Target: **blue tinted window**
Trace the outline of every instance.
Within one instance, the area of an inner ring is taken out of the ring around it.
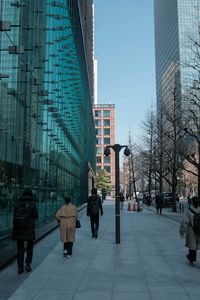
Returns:
[[[104,135],[110,135],[110,128],[104,128]]]
[[[104,159],[104,163],[109,164],[110,162],[110,156],[105,156]]]
[[[103,114],[105,118],[106,117],[110,117],[110,110],[104,110]]]
[[[110,138],[104,138],[104,144],[110,144]]]
[[[104,126],[110,126],[110,119],[105,119],[104,122]]]
[[[95,110],[95,117],[101,117],[101,110]]]
[[[101,126],[101,120],[95,120],[95,126]]]
[[[95,129],[96,133],[96,135],[101,135],[101,128],[97,128],[99,129]]]
[[[106,166],[103,168],[107,171],[106,172],[110,173],[110,166]]]

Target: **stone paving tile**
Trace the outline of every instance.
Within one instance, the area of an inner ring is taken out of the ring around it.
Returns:
[[[75,295],[74,294],[73,300],[88,300],[92,299],[99,300],[111,300],[112,298],[111,291],[107,290],[101,290],[97,289],[95,290],[78,290]]]
[[[72,291],[65,291],[67,290],[62,291],[54,290],[56,291],[48,290],[41,290],[34,298],[34,300],[72,300],[74,292]]]
[[[78,290],[91,290],[91,291],[100,289],[104,291],[112,291],[113,281],[113,280],[112,276],[109,276],[109,274],[104,273],[100,275],[97,272],[95,277],[94,274],[86,273],[82,280],[81,280]]]
[[[58,290],[56,291],[63,290],[71,290],[73,291],[77,289],[79,285],[80,279],[81,278],[66,277],[62,275],[58,275],[60,274],[58,272],[56,275],[51,277],[51,279],[47,280],[45,284],[43,285],[42,289],[47,290],[54,290],[52,291]]]
[[[114,291],[112,296],[112,300],[152,300],[152,299],[148,292],[144,292],[122,291]]]
[[[185,292],[184,286],[183,288],[178,282],[174,282],[170,281],[171,282],[166,281],[162,282],[155,281],[152,281],[148,282],[149,289],[151,293],[162,293],[179,294],[184,294]]]
[[[15,292],[11,297],[12,300],[28,300],[26,299],[31,300],[35,298],[33,297],[37,294],[38,290],[38,289],[33,288],[33,289],[29,287],[20,287],[20,288],[15,291]]]
[[[144,292],[148,292],[148,286],[146,282],[139,279],[138,280],[134,279],[126,280],[120,279],[122,280],[115,280],[114,282],[113,289],[116,293],[116,291],[121,291]]]
[[[38,299],[54,299],[81,300],[89,299],[102,300],[136,300],[195,300],[200,299],[200,263],[198,262],[192,267],[185,259],[187,249],[184,246],[184,241],[179,238],[178,231],[179,224],[173,220],[170,220],[170,214],[165,218],[145,209],[140,213],[123,211],[121,215],[121,243],[116,245],[115,241],[114,210],[114,205],[105,201],[104,206],[104,216],[100,220],[100,230],[98,239],[92,239],[90,233],[90,228],[89,219],[84,215],[81,219],[82,228],[77,232],[73,250],[73,255],[71,259],[62,258],[62,245],[59,241],[46,258],[20,286],[10,299]],[[33,294],[29,293],[27,289],[32,284],[35,288]],[[60,235],[58,229],[56,234]]]
[[[198,294],[191,294],[193,293],[189,294],[191,300],[199,300],[200,296],[199,292]]]
[[[169,292],[167,293],[151,293],[151,296],[153,300],[191,300],[191,298],[187,295],[184,293],[176,294],[178,293],[174,294]]]

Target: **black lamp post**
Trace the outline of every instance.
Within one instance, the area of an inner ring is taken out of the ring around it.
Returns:
[[[120,207],[119,194],[120,190],[119,173],[119,153],[122,148],[125,148],[124,153],[124,155],[129,156],[130,152],[129,148],[125,145],[113,144],[115,145],[111,145],[107,146],[106,147],[104,151],[104,155],[109,156],[110,154],[110,149],[111,147],[114,151],[115,153],[115,214],[116,238],[116,243],[119,244],[120,242]]]

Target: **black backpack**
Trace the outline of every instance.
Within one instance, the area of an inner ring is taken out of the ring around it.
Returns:
[[[195,234],[200,235],[200,213],[196,213],[193,209],[189,208],[192,213],[194,214],[193,227],[192,227],[195,233]]]
[[[30,222],[29,207],[29,203],[22,201],[20,201],[15,207],[14,211],[13,222],[13,226],[19,228],[25,229],[25,228],[29,227]]]
[[[92,215],[96,215],[99,214],[99,196],[91,196],[90,201],[90,206],[89,204],[90,211]]]

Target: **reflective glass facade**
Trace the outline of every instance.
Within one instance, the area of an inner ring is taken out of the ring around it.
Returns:
[[[11,239],[13,206],[26,186],[32,187],[36,198],[39,211],[38,234],[52,222],[56,210],[63,202],[63,197],[66,193],[72,196],[76,205],[86,202],[88,191],[88,176],[92,177],[95,171],[96,156],[95,143],[95,131],[92,108],[93,98],[93,72],[91,73],[93,62],[93,28],[92,1],[64,0],[54,1],[24,0],[21,6],[19,1],[0,0],[0,19],[1,23],[0,40],[0,168],[0,265],[10,255],[8,249],[13,249],[14,245]],[[9,23],[10,28],[5,29],[5,22]]]
[[[183,63],[188,62],[193,56],[191,42],[188,38],[188,36],[198,40],[199,36],[199,26],[198,22],[199,18],[199,11],[197,8],[200,4],[200,0],[154,0],[155,35],[155,50],[156,72],[157,103],[159,108],[162,101],[166,102],[169,97],[169,92],[171,95],[175,85],[180,97],[176,97],[181,99],[182,111],[186,111],[188,104],[184,100],[183,93],[189,82],[188,78],[192,75],[194,79],[197,74],[190,74],[188,68],[184,67]]]

